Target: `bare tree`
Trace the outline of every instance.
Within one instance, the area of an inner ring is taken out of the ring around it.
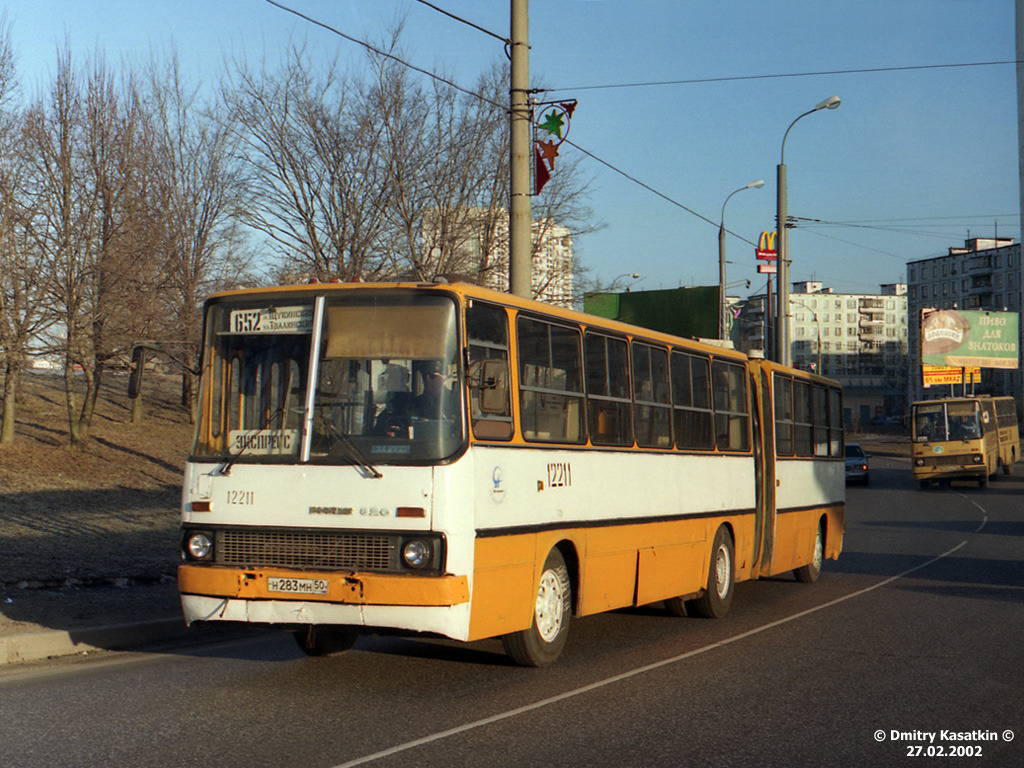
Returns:
[[[32,108],[28,136],[33,167],[34,201],[32,235],[51,277],[50,292],[54,324],[65,361],[65,387],[71,444],[77,447],[86,441],[104,369],[111,360],[127,353],[142,307],[139,281],[161,239],[163,205],[153,150],[153,137],[131,78],[116,79],[99,56],[83,76],[75,72],[69,53],[59,53],[56,77],[50,91]]]
[[[228,116],[200,102],[198,88],[185,83],[176,57],[164,65],[152,62],[149,73],[149,109],[158,135],[160,172],[166,196],[164,256],[158,282],[161,310],[142,337],[176,344],[184,367],[181,404],[188,406],[194,420],[193,374],[202,324],[201,307],[204,296],[215,290],[245,281],[250,265],[237,219],[250,202],[237,162],[232,157],[233,130]]]
[[[77,404],[74,400],[73,372],[76,361],[84,357],[76,345],[81,336],[80,309],[85,300],[80,266],[84,258],[86,235],[91,226],[90,200],[82,194],[82,161],[77,151],[82,115],[80,91],[68,52],[60,52],[55,78],[50,90],[29,110],[26,135],[33,164],[33,187],[36,192],[33,208],[32,236],[50,279],[49,287],[53,321],[63,341],[61,345],[65,365],[69,420],[72,425],[72,443],[77,441]]]
[[[387,62],[377,66],[378,89],[380,103],[365,111],[375,115],[387,139],[395,203],[389,211],[398,234],[392,248],[396,273],[426,280],[443,273],[502,288],[507,287],[508,251],[509,142],[506,97],[509,77],[507,65],[495,66],[481,76],[473,95],[459,94],[447,85],[435,85],[433,91],[414,85],[396,63]],[[533,260],[543,259],[557,241],[595,229],[585,200],[588,181],[581,172],[578,160],[566,155],[542,195],[533,198]],[[535,297],[546,291],[548,282],[561,275],[535,264],[534,273],[548,276],[532,284]],[[584,278],[577,258],[572,267],[575,278]]]
[[[373,115],[385,140],[393,201],[387,212],[392,226],[392,271],[421,280],[452,273],[483,283],[493,265],[488,257],[495,246],[508,183],[495,181],[507,176],[505,110],[490,92],[493,82],[482,77],[477,94],[471,97],[437,81],[426,87],[412,83],[408,72],[387,60],[376,64],[377,81],[365,98],[367,113]]]
[[[350,87],[333,62],[320,69],[311,66],[301,48],[295,47],[280,72],[254,71],[244,63],[237,63],[226,86],[225,97],[239,132],[241,155],[248,164],[249,187],[255,196],[246,221],[276,245],[284,270],[304,272],[319,279],[372,279],[380,273],[385,259],[379,247],[389,193],[378,158],[379,142],[374,127],[349,108]]]
[[[17,394],[32,341],[45,326],[43,307],[46,291],[45,274],[35,261],[35,252],[27,235],[26,225],[29,220],[23,122],[21,111],[13,102],[18,90],[14,66],[14,56],[10,42],[10,30],[5,17],[0,17],[0,145],[5,149],[0,156],[0,351],[4,375],[2,417],[0,429],[0,444],[8,445],[14,442]]]

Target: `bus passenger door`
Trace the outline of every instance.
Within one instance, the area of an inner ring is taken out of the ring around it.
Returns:
[[[755,425],[755,475],[756,481],[755,540],[755,554],[752,572],[755,576],[768,575],[772,558],[776,512],[776,462],[774,428],[774,411],[770,377],[765,369],[759,366],[760,385],[752,396],[758,399],[754,404]]]

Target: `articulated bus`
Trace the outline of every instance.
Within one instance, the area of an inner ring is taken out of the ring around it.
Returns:
[[[1011,397],[968,396],[914,402],[912,406],[913,442],[913,475],[923,489],[931,483],[964,479],[977,481],[982,488],[987,487],[991,476],[1001,467],[1005,475],[1011,474],[1019,455],[1019,437],[1015,400]]]
[[[670,614],[721,617],[730,607],[736,582],[793,571],[798,581],[816,581],[824,559],[839,557],[844,533],[844,457],[841,392],[836,382],[728,350],[459,283],[455,284],[322,284],[224,292],[207,300],[197,433],[184,477],[179,585],[186,622],[236,622],[292,630],[304,652],[315,655],[347,650],[361,633],[421,633],[467,641],[500,637],[509,656],[520,665],[543,666],[559,657],[572,617],[662,601]]]

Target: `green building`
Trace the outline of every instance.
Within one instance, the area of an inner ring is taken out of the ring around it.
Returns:
[[[699,286],[674,289],[617,293],[589,293],[584,298],[584,311],[597,316],[620,321],[686,338],[717,338],[719,287],[715,286]]]

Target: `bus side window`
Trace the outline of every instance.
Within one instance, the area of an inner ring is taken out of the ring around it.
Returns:
[[[668,363],[667,350],[633,342],[633,356],[635,415],[635,426],[638,444],[645,447],[667,448],[671,447],[671,415],[668,379]]]
[[[828,423],[829,427],[829,455],[835,459],[844,455],[842,395],[841,391],[836,389],[828,389],[829,403]]]
[[[794,424],[795,455],[807,457],[812,455],[812,418],[811,385],[807,382],[797,380],[793,384]]]
[[[774,398],[776,445],[776,453],[781,456],[794,455],[793,428],[792,379],[775,372],[774,377]]]
[[[740,365],[714,360],[712,364],[712,373],[717,449],[728,451],[746,451],[750,448],[749,433],[749,419],[744,368]]]
[[[676,448],[712,449],[714,445],[713,424],[710,390],[710,364],[708,359],[673,351],[671,357],[671,378],[674,412],[673,416]]]
[[[532,441],[582,443],[586,438],[581,412],[583,398],[581,338],[577,329],[520,316],[517,322],[517,334],[519,354],[519,387],[521,428],[524,439]]]
[[[585,337],[585,365],[586,375],[588,427],[591,441],[596,445],[630,445],[633,439],[630,412],[629,370],[627,354],[627,342],[623,339],[588,333]]]
[[[490,440],[510,440],[513,432],[510,398],[509,375],[509,349],[508,320],[503,308],[474,301],[466,310],[466,328],[468,344],[468,365],[467,376],[469,387],[470,416],[474,435],[477,439]]]

